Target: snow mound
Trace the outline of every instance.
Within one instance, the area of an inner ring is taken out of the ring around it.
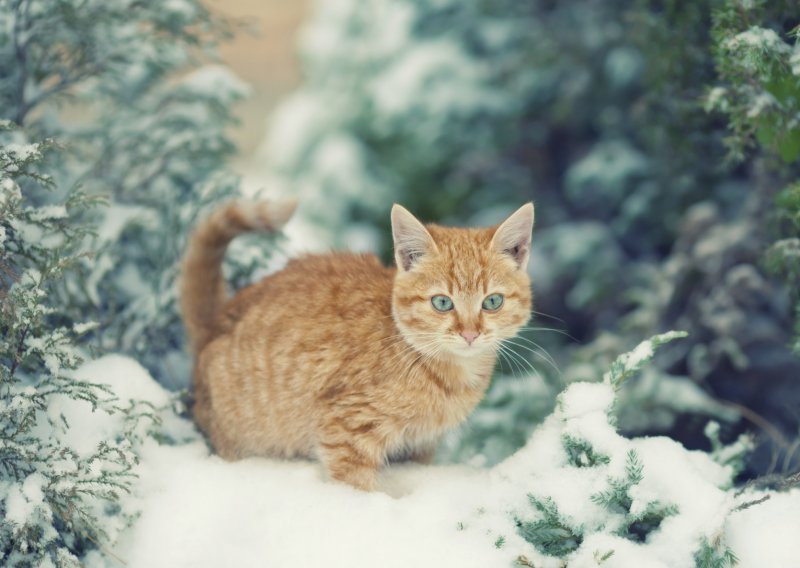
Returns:
[[[730,516],[726,524],[726,535],[739,560],[739,568],[757,568],[762,567],[789,568],[800,564],[800,494],[800,490],[796,489],[786,494],[774,494],[766,501],[758,505],[736,512]]]
[[[137,489],[122,505],[141,514],[104,552],[92,551],[85,560],[88,567],[115,565],[121,558],[130,568],[247,566],[406,567],[497,567],[528,563],[539,568],[601,566],[610,568],[693,567],[701,542],[722,543],[740,557],[740,566],[790,566],[799,555],[800,491],[772,495],[767,501],[736,511],[736,506],[764,495],[753,492],[737,497],[728,487],[732,471],[705,453],[689,451],[668,438],[623,439],[614,429],[611,411],[615,394],[612,383],[575,383],[561,395],[555,412],[534,432],[525,448],[490,470],[464,466],[391,465],[382,472],[377,493],[364,493],[328,480],[317,462],[256,459],[228,462],[212,455],[189,421],[173,412],[172,398],[135,361],[113,355],[84,366],[80,375],[109,384],[121,401],[147,400],[161,417],[161,435],[148,436],[140,446]],[[71,435],[89,445],[116,428],[109,417],[61,404],[72,425]],[[555,523],[561,532],[537,534],[543,523]],[[36,498],[37,487],[30,487],[30,498]]]

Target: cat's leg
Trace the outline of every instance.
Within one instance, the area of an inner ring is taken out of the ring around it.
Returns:
[[[348,484],[358,489],[366,491],[372,491],[376,489],[378,471],[384,460],[384,449],[378,441],[366,436],[343,431],[338,431],[324,436],[319,444],[318,453],[331,478]]]

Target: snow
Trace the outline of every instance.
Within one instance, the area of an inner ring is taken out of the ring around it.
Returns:
[[[82,335],[86,333],[99,327],[99,322],[94,321],[85,322],[77,323],[73,325],[73,331],[78,335]]]
[[[10,155],[14,161],[24,161],[38,156],[40,145],[37,143],[28,144],[8,143],[3,145],[3,151]]]
[[[97,230],[98,245],[103,245],[114,242],[118,240],[123,230],[130,224],[137,223],[148,229],[153,229],[157,228],[158,218],[150,208],[141,206],[128,204],[112,203],[104,210],[104,214],[101,222]]]
[[[742,65],[746,68],[754,71],[763,68],[765,57],[769,54],[786,56],[790,57],[792,53],[792,46],[785,42],[781,38],[774,30],[757,26],[753,26],[746,30],[724,41],[722,45],[726,49],[738,55]]]
[[[304,57],[313,65],[317,60],[326,61],[337,54],[348,53],[355,61],[370,61],[376,58],[390,57],[400,52],[413,36],[413,27],[418,16],[416,7],[411,3],[394,0],[372,0],[356,2],[349,0],[315,0],[312,9],[312,18],[300,32],[300,50]]]
[[[469,57],[456,42],[446,39],[419,42],[407,49],[404,54],[371,81],[370,89],[378,115],[384,120],[407,115],[410,101],[421,92],[426,94],[419,102],[425,109],[427,119],[445,119],[450,115],[469,111],[475,108],[499,106],[504,102],[499,93],[482,87],[488,80],[488,71]]]
[[[628,190],[629,181],[643,174],[648,168],[647,158],[639,151],[624,141],[618,140],[599,141],[590,152],[568,170],[565,181],[567,195],[575,201],[587,205],[600,205],[607,209],[611,204],[619,202]],[[606,199],[610,203],[603,203]]]
[[[756,95],[751,102],[747,112],[748,118],[756,118],[767,109],[778,106],[776,99],[771,94],[763,92]]]
[[[707,95],[704,107],[707,113],[717,108],[725,113],[728,109],[728,103],[726,98],[728,94],[728,90],[724,87],[716,86],[711,89]]]
[[[94,410],[88,401],[72,399],[64,395],[53,395],[47,410],[48,416],[53,423],[60,423],[62,415],[71,428],[51,433],[73,449],[81,456],[90,456],[103,441],[116,438],[124,428],[124,416],[120,413],[110,413],[103,410]],[[118,406],[125,407],[133,400],[144,402],[156,408],[163,407],[170,404],[171,397],[149,374],[140,364],[129,358],[116,355],[110,355],[83,365],[75,374],[76,378],[110,387]],[[181,421],[176,417],[168,416],[167,427],[173,428],[184,435],[191,427],[187,424],[181,425]],[[144,422],[138,433],[145,435]]]
[[[45,482],[45,478],[39,472],[34,472],[26,477],[22,484],[14,484],[9,490],[5,500],[5,518],[9,521],[20,527],[25,525],[28,520],[33,517],[37,509],[43,505],[44,495],[42,487]]]
[[[21,200],[22,196],[20,187],[16,184],[12,178],[8,177],[2,177],[0,180],[0,205],[6,206],[5,205]]]
[[[211,64],[202,67],[186,75],[181,81],[181,85],[187,88],[197,96],[205,96],[211,98],[217,98],[223,101],[232,102],[248,95],[251,91],[250,86],[239,78],[228,68],[222,65]]]
[[[653,356],[653,348],[650,341],[644,341],[639,344],[631,353],[626,362],[626,366],[633,368],[639,365]]]
[[[317,135],[320,129],[318,122],[323,121],[327,114],[319,99],[310,91],[301,90],[281,104],[280,111],[273,114],[269,120],[270,129],[261,152],[264,157],[272,160],[277,168],[283,168],[290,167],[299,155],[303,153],[307,140]]]
[[[585,382],[580,382],[574,384],[571,388],[564,392],[561,398],[562,412],[565,419],[573,419],[594,412],[600,412],[604,415],[606,410],[614,403],[614,393],[603,384],[596,384]]]
[[[791,47],[781,39],[779,35],[773,30],[756,26],[753,26],[745,31],[740,33],[726,41],[726,47],[731,48],[736,48],[742,46],[767,51],[774,50],[788,53]]]
[[[37,207],[30,215],[31,220],[38,222],[49,220],[66,219],[68,215],[65,205],[49,205],[45,206]]]
[[[384,477],[383,485],[403,497],[393,497],[384,493],[364,494],[345,486],[326,482],[317,464],[254,459],[231,463],[210,456],[202,443],[180,448],[152,447],[145,455],[141,481],[149,494],[143,499],[143,515],[118,552],[131,567],[218,566],[373,566],[378,562],[385,567],[444,566],[482,567],[502,564],[502,555],[490,546],[482,546],[458,530],[447,503],[457,509],[460,492],[470,485],[470,478],[454,468],[442,468],[426,476],[422,468],[401,468]]]
[[[460,465],[391,465],[382,470],[377,493],[363,493],[328,479],[318,462],[252,458],[230,463],[212,454],[190,422],[172,411],[172,399],[135,360],[111,355],[83,366],[77,375],[99,381],[112,388],[120,406],[132,400],[143,400],[159,410],[162,434],[178,442],[172,446],[145,435],[139,448],[138,482],[133,494],[124,498],[123,508],[140,512],[136,522],[105,547],[131,567],[304,566],[348,567],[507,567],[522,555],[539,568],[562,567],[562,559],[545,555],[517,534],[514,518],[529,519],[538,513],[529,506],[527,494],[552,500],[565,520],[583,533],[583,543],[567,558],[570,568],[596,566],[624,568],[693,568],[694,554],[702,538],[724,541],[742,560],[741,566],[791,566],[800,553],[795,535],[800,533],[800,491],[772,495],[769,500],[738,511],[735,507],[761,494],[738,496],[726,488],[733,472],[702,452],[688,451],[674,441],[663,437],[627,439],[616,433],[607,411],[614,404],[615,388],[606,383],[574,383],[559,398],[557,408],[517,453],[491,469]],[[631,513],[641,512],[654,502],[677,507],[643,542],[633,542],[613,533],[621,521],[591,498],[614,478],[622,478],[632,450],[642,465],[642,480],[630,487]],[[73,428],[67,432],[72,443],[89,452],[102,438],[120,431],[119,416],[90,411],[87,403],[63,400],[51,410],[65,415]],[[581,438],[610,459],[605,463],[581,467],[570,464],[563,442],[565,435]],[[14,494],[11,512],[22,514],[37,498],[35,479]],[[84,561],[88,568],[112,565],[115,561],[94,550]],[[648,356],[643,347],[633,360]]]
[[[196,15],[196,6],[191,3],[184,0],[164,0],[161,5],[164,10],[174,15],[178,16],[187,21],[191,20]]]
[[[738,568],[790,568],[798,565],[800,554],[800,489],[795,489],[785,494],[772,494],[768,500],[758,505],[735,512],[729,518],[726,524],[726,537],[730,546],[734,549],[739,561]],[[758,493],[748,496],[754,500],[760,497]]]

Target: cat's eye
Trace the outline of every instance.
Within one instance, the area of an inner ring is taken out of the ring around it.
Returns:
[[[503,294],[495,293],[490,295],[485,298],[482,304],[482,309],[489,311],[495,311],[499,309],[503,304],[504,299]]]
[[[431,298],[431,302],[433,306],[437,311],[444,312],[449,311],[453,309],[453,304],[452,299],[444,295],[436,295]]]

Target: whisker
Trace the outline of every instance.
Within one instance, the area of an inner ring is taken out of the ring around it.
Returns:
[[[530,347],[516,344],[512,344],[517,348],[526,350],[533,354],[546,363],[560,376],[561,372],[557,365],[550,361],[550,359],[544,354]],[[515,352],[516,355],[522,357],[522,360],[527,361],[529,360],[523,357],[518,353]]]
[[[574,341],[580,343],[577,339],[567,332],[566,331],[553,328],[541,327],[536,327],[524,326],[519,328],[520,331],[548,331],[558,333],[563,335]]]
[[[520,369],[517,363],[513,361],[507,353],[505,348],[501,344],[498,350],[498,354],[502,356],[513,376],[520,376],[516,374]]]
[[[555,360],[543,346],[532,340],[528,338],[520,336],[515,336],[510,340],[518,340],[523,341],[537,348],[545,355],[546,355],[552,365],[557,368],[558,366],[555,361]]]
[[[516,343],[510,339],[502,340],[515,346],[515,347],[529,351],[540,358],[547,363],[561,376],[561,370],[551,356],[540,346],[536,345],[538,349],[522,344]]]
[[[502,349],[498,349],[497,353],[501,358],[501,362],[505,362],[506,363],[506,367],[511,371],[512,376],[517,376],[515,372],[515,370],[512,366],[507,355],[506,354]]]
[[[390,367],[396,363],[400,363],[405,355],[417,353],[423,353],[425,349],[435,344],[435,340],[429,340],[423,344],[419,349],[407,343],[401,345],[402,349],[388,360],[385,364],[386,367]]]
[[[565,320],[562,319],[556,316],[555,316],[534,310],[531,310],[531,313],[534,314],[549,318],[566,324]]]
[[[541,375],[538,370],[531,362],[526,359],[522,357],[506,346],[502,344],[499,345],[501,352],[505,353],[508,358],[517,362],[521,367],[524,374],[526,369],[522,365],[527,366],[527,369],[541,379]]]

